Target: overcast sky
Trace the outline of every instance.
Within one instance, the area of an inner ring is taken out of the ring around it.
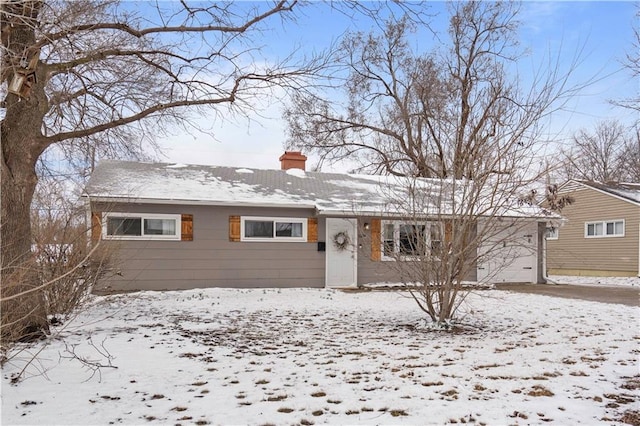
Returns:
[[[558,143],[565,141],[579,128],[590,128],[597,121],[614,117],[627,124],[635,118],[631,111],[614,107],[607,101],[631,97],[640,90],[639,84],[621,64],[625,56],[632,48],[633,26],[638,24],[635,14],[636,8],[634,2],[523,2],[519,19],[521,23],[520,44],[531,53],[517,65],[523,70],[537,66],[543,57],[561,53],[566,66],[577,54],[582,58],[573,82],[586,81],[595,78],[595,82],[567,105],[567,111],[554,117],[545,125]],[[278,157],[283,153],[286,136],[286,125],[281,117],[283,104],[273,100],[256,106],[256,112],[247,118],[237,117],[206,123],[216,137],[195,133],[180,133],[160,141],[165,155],[164,161],[194,164],[204,164],[258,168],[279,168]],[[276,20],[269,30],[263,33],[266,56],[282,57],[296,47],[321,50],[347,30],[370,30],[371,23],[365,20],[354,21],[328,9],[319,3],[314,3],[299,15],[297,23],[282,25]],[[433,29],[446,30],[447,19],[444,2],[433,4],[434,13],[441,12],[433,21]],[[420,47],[429,48],[432,38],[425,37],[426,32],[419,32],[414,42]],[[349,165],[340,164],[323,170],[348,171]]]

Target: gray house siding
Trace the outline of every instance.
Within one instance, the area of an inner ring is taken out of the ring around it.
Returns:
[[[102,240],[106,244],[115,248],[112,272],[118,273],[101,282],[97,290],[107,291],[138,290],[173,290],[212,287],[248,288],[263,287],[324,287],[324,253],[317,251],[317,242],[233,242],[229,240],[229,216],[254,216],[304,218],[315,217],[312,209],[289,209],[222,207],[182,205],[123,204],[105,205],[93,205],[92,211],[111,212],[177,214],[193,214],[193,241],[160,241]],[[322,236],[323,226],[318,225],[318,235]]]
[[[325,286],[326,252],[318,250],[320,242],[327,243],[326,228],[326,217],[317,217],[314,209],[181,205],[121,203],[117,204],[93,203],[91,211],[104,213],[163,214],[187,214],[193,216],[193,241],[129,240],[101,240],[102,244],[113,249],[113,258],[109,275],[96,288],[97,292],[148,290],[176,290],[215,287],[240,288],[271,288],[310,287],[321,288]],[[317,222],[317,241],[307,242],[262,242],[230,241],[230,216],[250,216],[282,218],[315,218]],[[377,241],[372,241],[372,229],[365,229],[365,224],[370,224],[376,219],[372,217],[358,217],[357,285],[384,282],[401,282],[400,272],[393,261],[374,260],[372,256],[372,244],[380,244],[379,237]],[[477,281],[477,271],[474,263],[465,280]]]
[[[365,227],[366,222],[371,225],[372,221],[377,218],[369,217],[362,217],[358,219],[359,239],[358,262],[358,285],[364,285],[374,283],[380,283],[384,282],[395,283],[400,282],[401,278],[399,277],[397,268],[393,268],[393,262],[381,260],[372,260],[372,244],[381,244],[380,240],[372,242],[372,232],[371,227],[368,231]]]
[[[361,285],[384,282],[393,283],[397,283],[401,281],[399,274],[402,270],[402,267],[398,268],[395,264],[395,261],[381,260],[372,260],[372,231],[365,229],[365,224],[371,224],[375,217],[362,217],[358,219],[359,239],[358,262],[358,284]],[[477,270],[474,262],[464,280],[477,281]],[[386,218],[383,220],[402,221],[401,217],[395,218]],[[374,243],[380,245],[382,242],[378,240]]]

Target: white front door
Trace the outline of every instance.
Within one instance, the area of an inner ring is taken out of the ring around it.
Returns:
[[[357,219],[327,218],[326,221],[326,287],[357,287]]]

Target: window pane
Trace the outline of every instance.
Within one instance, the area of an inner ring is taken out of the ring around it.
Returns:
[[[107,235],[112,235],[141,236],[141,218],[110,217],[109,216],[107,226]]]
[[[442,248],[442,227],[440,223],[432,223],[430,227],[431,252],[432,255],[439,255]]]
[[[176,221],[173,219],[144,219],[144,235],[176,235]]]
[[[425,251],[425,226],[423,225],[418,226],[414,225],[400,225],[399,230],[399,250],[400,254],[413,255],[424,255]]]
[[[247,220],[244,222],[245,226],[245,237],[250,238],[274,238],[273,229],[273,221],[259,221]]]
[[[601,223],[596,223],[595,226],[595,235],[603,235],[603,224]]]
[[[615,223],[613,222],[607,222],[606,225],[606,235],[614,235],[615,233]]]
[[[595,235],[595,225],[593,224],[588,224],[587,227],[587,234],[588,236],[592,236]]]
[[[619,222],[615,222],[615,235],[623,235],[624,233],[624,222],[620,221]]]
[[[276,237],[302,237],[302,223],[292,223],[276,222]]]
[[[393,256],[395,244],[394,243],[394,224],[385,224],[383,231],[383,251],[384,255],[389,256]]]

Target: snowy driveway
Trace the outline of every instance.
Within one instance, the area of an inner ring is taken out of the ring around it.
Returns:
[[[536,294],[557,297],[593,301],[605,303],[612,303],[630,306],[640,306],[640,287],[604,286],[573,285],[559,284],[561,285],[547,284],[499,284],[495,287],[501,290],[512,291],[520,293]]]

